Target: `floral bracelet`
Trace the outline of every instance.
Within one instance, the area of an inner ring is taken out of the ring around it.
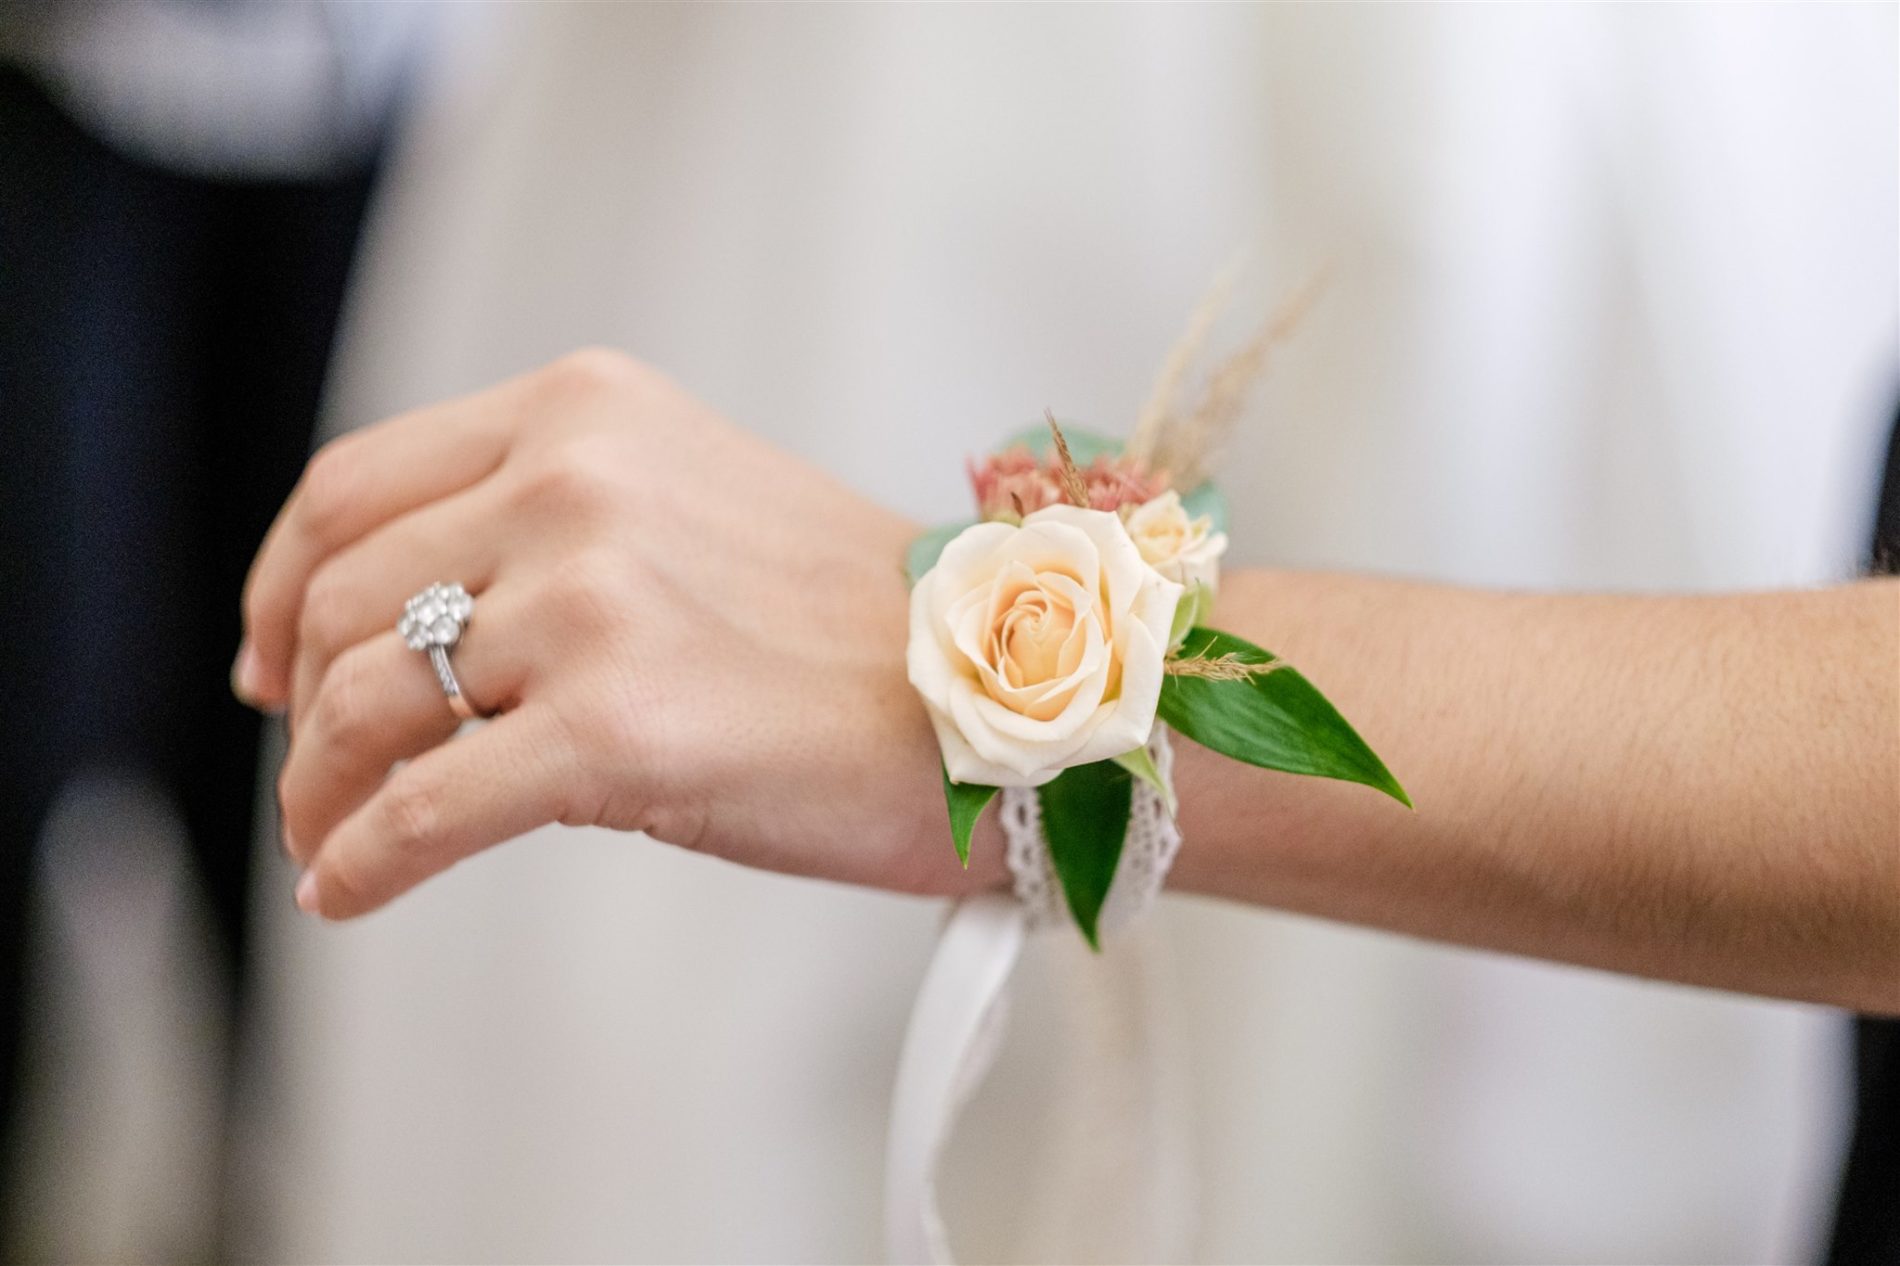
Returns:
[[[957,853],[967,866],[974,824],[996,801],[1015,893],[968,896],[951,909],[913,1007],[893,1090],[885,1169],[885,1236],[891,1261],[945,1263],[955,1261],[937,1198],[937,1170],[962,1106],[975,1094],[1001,1045],[1013,975],[1034,927],[1072,922],[1093,949],[1153,900],[1179,847],[1170,733],[1227,757],[1263,768],[1358,782],[1411,803],[1380,759],[1310,681],[1269,651],[1211,626],[1226,535],[1226,505],[1207,477],[1209,453],[1238,415],[1248,386],[1318,292],[1317,278],[1210,374],[1193,408],[1179,407],[1180,385],[1227,292],[1223,282],[1193,316],[1125,445],[1059,425],[1053,417],[970,466],[979,521],[931,530],[911,544],[905,565],[912,584],[907,674],[925,703],[940,746],[944,792]],[[1086,977],[1090,999],[1076,1003],[1065,1071],[1110,1086],[1120,1109],[1090,1135],[1091,1153],[1108,1157],[1097,1199],[1138,1201],[1148,1159],[1168,1173],[1168,1138],[1140,1133],[1159,1085],[1136,1071],[1158,1063],[1139,1055],[1162,1010],[1160,974],[1143,967],[1152,938],[1132,935]],[[1071,946],[1049,937],[1042,950],[1061,956]]]
[[[1238,395],[1282,329],[1271,322],[1255,342],[1214,373],[1200,408],[1179,412],[1151,404],[1127,446],[1048,420],[969,467],[980,521],[934,529],[914,541],[905,560],[911,592],[908,675],[926,706],[941,749],[944,791],[957,852],[966,866],[974,823],[1000,792],[1018,894],[1035,901],[1051,875],[1077,928],[1098,949],[1102,918],[1132,839],[1139,843],[1136,885],[1153,890],[1179,842],[1165,736],[1170,730],[1225,756],[1262,768],[1359,782],[1411,804],[1396,778],[1317,688],[1274,653],[1208,625],[1218,591],[1218,563],[1227,546],[1225,501],[1204,475],[1207,449],[1238,406]],[[1045,848],[1039,856],[1018,841],[1038,836]]]

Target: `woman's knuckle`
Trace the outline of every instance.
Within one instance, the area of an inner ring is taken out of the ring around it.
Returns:
[[[399,853],[411,855],[432,853],[441,842],[444,825],[441,794],[433,784],[410,773],[392,780],[386,791],[386,815],[392,843]]]
[[[348,637],[349,612],[353,609],[347,581],[331,566],[316,572],[307,586],[298,625],[299,647],[320,654],[332,654],[346,644]]]
[[[325,608],[307,600],[299,613],[296,632],[298,649],[304,653],[324,653],[329,645],[329,628],[330,618]]]
[[[625,578],[612,559],[599,551],[587,550],[569,556],[553,571],[545,598],[551,618],[562,627],[587,632],[609,629],[618,624],[623,603]]]
[[[302,511],[306,529],[319,540],[331,540],[347,513],[348,503],[359,477],[359,442],[355,436],[346,435],[326,442],[312,457],[305,470],[301,494]]]
[[[571,392],[586,395],[609,394],[633,388],[645,370],[636,358],[616,349],[597,345],[579,348],[550,363],[543,372],[550,386],[563,394]]]
[[[644,781],[644,774],[655,758],[652,741],[652,727],[640,724],[636,708],[629,706],[626,690],[609,688],[598,697],[576,708],[569,724],[576,764],[585,770],[587,777],[603,782],[614,782],[616,775],[631,781]]]
[[[594,707],[584,703],[571,707],[555,706],[548,710],[548,721],[538,743],[542,771],[559,789],[561,803],[556,806],[556,820],[569,825],[591,825],[600,822],[598,803],[607,786],[599,776],[594,758],[599,744],[599,732]]]
[[[611,428],[592,428],[564,437],[555,447],[558,461],[585,477],[590,488],[620,496],[623,492],[635,464],[628,435],[623,431]]]
[[[330,744],[348,746],[358,739],[372,719],[368,691],[361,658],[351,652],[336,659],[326,669],[313,705],[313,727]]]
[[[523,508],[533,520],[542,523],[593,520],[608,503],[602,472],[590,466],[583,455],[563,447],[555,449],[523,473],[519,487]]]
[[[286,762],[276,781],[276,797],[281,816],[287,824],[294,826],[302,820],[304,808],[303,783],[298,766],[294,756]],[[295,839],[294,830],[287,838]],[[302,861],[303,857],[299,856],[297,860]]]
[[[364,857],[358,851],[342,850],[327,850],[319,861],[323,873],[320,885],[325,913],[332,916],[339,912],[352,912],[368,907],[375,885],[374,877]]]

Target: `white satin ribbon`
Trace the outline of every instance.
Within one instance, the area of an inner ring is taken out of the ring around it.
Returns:
[[[1017,1140],[1032,1156],[1019,1254],[1026,1260],[1181,1261],[1192,1255],[1195,1205],[1184,1062],[1169,1009],[1169,962],[1165,935],[1153,920],[1142,920],[1095,955],[1065,924],[1040,937],[1028,931],[1032,913],[1012,896],[993,894],[966,899],[952,910],[918,996],[900,1059],[890,1118],[885,1183],[886,1254],[892,1262],[942,1264],[955,1262],[937,1200],[939,1163],[964,1107],[990,1070],[1005,1031],[1011,982],[1033,938],[1037,979],[1037,1021],[1064,1050],[1043,1136]]]
[[[965,899],[953,908],[922,986],[909,1023],[895,1085],[887,1145],[885,1203],[887,1257],[895,1264],[940,1266],[954,1262],[937,1202],[936,1183],[938,1160],[962,1108],[993,1060],[1006,1018],[1007,986],[1023,947],[1028,917],[1024,906],[1011,895],[987,894]]]
[[[1128,829],[1100,923],[1106,943],[1101,955],[1084,947],[1053,869],[1034,789],[1005,788],[997,809],[1015,893],[969,897],[952,909],[912,1013],[898,1070],[887,1142],[885,1206],[887,1254],[892,1262],[946,1264],[954,1262],[937,1199],[938,1164],[962,1110],[990,1070],[1005,1030],[1010,983],[1031,933],[1047,929],[1063,941],[1043,943],[1037,960],[1059,976],[1055,1005],[1039,1009],[1038,1018],[1069,1040],[1063,1082],[1052,1089],[1052,1146],[1042,1146],[1033,1184],[1044,1198],[1031,1219],[1031,1260],[1101,1257],[1176,1261],[1186,1253],[1192,1226],[1192,1184],[1181,1124],[1186,1118],[1178,1053],[1170,1049],[1164,940],[1143,917],[1159,892],[1182,840],[1164,794],[1142,780],[1133,787]],[[1172,753],[1165,726],[1155,725],[1148,749],[1161,780],[1171,786]]]

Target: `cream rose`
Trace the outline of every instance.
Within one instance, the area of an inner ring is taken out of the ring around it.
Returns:
[[[1204,585],[1211,590],[1216,587],[1219,561],[1227,546],[1226,534],[1212,530],[1212,520],[1206,516],[1190,519],[1175,490],[1168,490],[1138,506],[1127,517],[1127,530],[1145,561],[1167,578],[1185,586]]]
[[[1033,512],[1018,526],[995,522],[974,525],[953,539],[912,591],[907,673],[927,705],[951,779],[996,786],[1038,786],[1070,767],[1119,756],[1148,742],[1163,678],[1163,659],[1182,586],[1148,566],[1118,515],[1064,504]]]

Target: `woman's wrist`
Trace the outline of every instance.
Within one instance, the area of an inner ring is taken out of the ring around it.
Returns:
[[[1377,875],[1407,834],[1418,830],[1419,815],[1403,813],[1343,782],[1290,775],[1237,763],[1177,735],[1174,764],[1184,842],[1169,882],[1173,889],[1313,912],[1352,898],[1341,891],[1341,874]],[[1392,682],[1404,679],[1405,640],[1382,636],[1426,587],[1318,572],[1232,567],[1223,574],[1215,617],[1220,625],[1294,663],[1395,767],[1404,770],[1413,795],[1425,763],[1387,719]]]

